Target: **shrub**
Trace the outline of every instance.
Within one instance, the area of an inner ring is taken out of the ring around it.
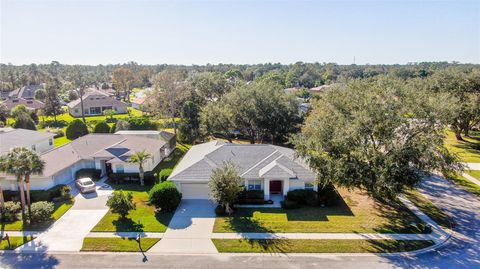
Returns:
[[[39,223],[44,222],[50,220],[51,216],[54,211],[54,205],[52,202],[40,201],[41,202],[36,202],[31,204],[31,221],[34,223]]]
[[[172,173],[173,169],[169,168],[165,168],[160,171],[159,176],[160,181],[162,181],[162,182],[167,180],[167,179],[170,175]]]
[[[264,192],[261,190],[248,190],[248,192],[245,188],[240,194],[238,199],[238,203],[241,204],[263,204],[265,203],[264,198]]]
[[[43,121],[39,122],[38,127],[39,128],[41,129],[46,128],[62,128],[68,125],[68,123],[64,120],[56,120],[58,121],[50,120],[45,120],[47,121]]]
[[[118,120],[115,124],[114,122],[114,126],[112,126],[112,133],[114,133],[118,131],[125,130],[129,130],[130,128],[130,123],[124,120]]]
[[[83,178],[88,177],[95,181],[100,179],[101,174],[101,170],[93,168],[85,168],[77,171],[75,175],[75,179]]]
[[[21,206],[19,202],[15,202],[9,201],[10,202],[5,202],[4,206],[4,210],[2,218],[3,221],[8,222],[12,222],[18,219],[18,213],[20,212],[21,208]]]
[[[301,189],[296,189],[298,190],[293,190],[288,192],[287,195],[287,200],[296,202],[300,205],[315,205],[317,200],[317,194],[315,191],[311,190]]]
[[[36,130],[35,122],[34,121],[31,117],[31,116],[25,113],[22,113],[15,117],[15,122],[13,125],[14,128],[19,128],[32,130]]]
[[[148,117],[129,117],[128,120],[127,120],[130,126],[130,130],[155,130],[157,129],[157,125],[156,123],[151,121]]]
[[[134,210],[136,207],[134,202],[133,201],[133,197],[131,191],[126,194],[122,191],[114,191],[114,193],[109,197],[107,201],[107,205],[113,213],[118,213],[121,217],[122,218],[126,218],[130,210]]]
[[[100,121],[94,126],[93,131],[95,133],[108,133],[110,132],[110,128],[108,124],[104,121]]]
[[[168,212],[174,211],[179,204],[181,200],[182,196],[178,190],[173,182],[169,181],[165,181],[155,185],[149,192],[149,196],[150,202],[158,208],[163,211]]]
[[[85,135],[88,134],[88,129],[84,122],[83,121],[79,119],[76,119],[69,123],[68,127],[67,125],[66,133],[66,137],[71,140],[72,140]]]
[[[281,201],[281,207],[284,209],[296,209],[300,207],[300,206],[296,201],[292,201],[287,199],[283,201]]]

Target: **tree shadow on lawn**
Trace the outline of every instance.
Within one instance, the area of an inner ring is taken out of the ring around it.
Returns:
[[[379,233],[407,233],[409,234],[426,233],[419,225],[421,225],[425,223],[420,219],[404,205],[399,201],[375,201],[374,207],[376,212],[375,214],[386,221],[377,226],[374,230]]]
[[[245,231],[243,230],[253,231],[256,233],[265,233],[270,234],[274,233],[274,231],[266,227],[260,222],[252,218],[244,217],[234,220],[236,218],[232,217],[226,222],[231,226],[233,230],[238,231]],[[261,239],[246,239],[250,245],[254,248],[258,246],[265,252],[280,253],[284,253],[288,244],[288,240],[283,240]]]
[[[115,226],[115,230],[117,231],[132,232],[142,232],[144,231],[144,227],[143,224],[134,222],[132,219],[128,218],[120,218],[117,220],[115,220],[111,223]]]

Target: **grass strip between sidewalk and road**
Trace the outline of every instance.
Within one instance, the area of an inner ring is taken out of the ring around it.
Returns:
[[[141,252],[141,251],[145,252],[158,242],[160,241],[160,238],[140,238],[141,250],[139,243],[133,238],[102,238],[88,237],[84,238],[83,245],[81,251],[95,251],[118,252]]]
[[[8,241],[6,240],[2,240],[0,244],[0,250],[12,250],[34,239],[33,236],[11,236],[9,237],[10,243],[10,248],[8,245]]]
[[[219,252],[240,253],[388,253],[412,251],[422,249],[434,245],[434,242],[429,240],[350,240],[328,239],[321,239],[317,240],[313,239],[260,239],[256,240],[242,239],[211,239]]]

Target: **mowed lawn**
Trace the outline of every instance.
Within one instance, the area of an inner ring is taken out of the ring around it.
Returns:
[[[74,203],[72,199],[72,201],[68,201],[58,202],[54,203],[55,209],[51,216],[51,220],[47,222],[38,224],[33,224],[29,225],[29,224],[24,225],[23,220],[18,220],[14,222],[6,223],[2,223],[0,230],[9,231],[19,231],[26,230],[37,231],[44,230],[49,227],[52,223],[56,221],[72,207]]]
[[[448,177],[448,179],[467,191],[479,196],[480,196],[480,186],[474,183],[461,175],[452,175]],[[478,170],[467,170],[466,172],[470,175],[480,180],[480,171]]]
[[[84,239],[81,251],[100,251],[123,252],[134,252],[147,251],[161,239],[159,238],[141,238],[140,244],[133,238],[98,238],[88,237]]]
[[[272,232],[279,233],[283,232],[318,233],[420,233],[418,226],[413,224],[422,222],[402,204],[398,202],[392,205],[386,205],[378,203],[364,194],[357,191],[348,191],[344,189],[338,189],[344,200],[337,205],[329,207],[304,207],[297,209],[291,209],[287,210],[279,208],[239,208],[232,217],[222,216],[217,217],[215,223],[214,232],[219,233],[242,232]]]
[[[0,250],[12,250],[34,239],[32,236],[23,236],[25,237],[19,236],[10,236],[9,238],[10,242],[10,246],[8,245],[8,241],[6,240],[1,240],[0,246]]]
[[[476,163],[480,162],[480,132],[471,132],[469,137],[462,136],[465,141],[458,141],[455,137],[454,133],[451,131],[447,131],[447,136],[445,141],[445,145],[448,150],[453,153],[457,154],[462,162],[471,162]]]
[[[259,240],[237,239],[211,239],[219,252],[242,253],[384,253],[403,252],[416,250],[428,247],[433,245],[434,241],[413,240],[409,241],[405,240],[345,240],[323,239],[319,240],[305,239],[277,239]]]
[[[120,215],[109,211],[92,230],[92,232],[113,232],[117,231],[126,232],[165,232],[170,221],[174,213],[168,213],[156,212],[155,207],[149,204],[148,190],[153,186],[141,186],[137,183],[130,183],[128,184],[111,184],[115,190],[121,190],[132,193],[134,201],[136,205],[136,209],[129,212],[127,218],[121,219]]]

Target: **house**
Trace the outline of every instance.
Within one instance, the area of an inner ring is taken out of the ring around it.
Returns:
[[[164,131],[146,130],[122,130],[117,132],[114,134],[127,135],[133,135],[145,137],[164,141],[168,144],[165,145],[165,154],[168,156],[175,150],[176,146],[176,135],[172,133]]]
[[[100,170],[102,177],[111,173],[139,173],[138,165],[134,164],[128,162],[129,158],[136,152],[144,150],[153,156],[144,165],[144,172],[152,171],[163,159],[167,157],[166,150],[167,143],[162,140],[134,135],[106,134],[89,134],[57,148],[51,150],[40,155],[41,159],[45,162],[44,170],[42,175],[32,175],[31,180],[32,190],[40,190],[47,189],[59,184],[66,184],[74,180],[75,174],[79,169],[86,168],[92,168]],[[14,175],[7,175],[2,178],[0,175],[0,183],[4,189],[17,190],[17,184]]]
[[[270,199],[270,196],[275,194],[286,195],[288,191],[296,189],[311,189],[316,190],[317,186],[314,183],[316,177],[303,160],[296,158],[294,150],[288,148],[266,144],[235,144],[213,141],[194,146],[188,151],[181,161],[172,172],[169,179],[175,183],[181,192],[184,199],[206,199],[210,198],[210,191],[208,183],[214,169],[222,166],[224,162],[231,161],[237,165],[239,169],[239,173],[244,179],[243,184],[247,190],[263,190],[265,200]]]
[[[133,108],[143,111],[145,111],[145,107],[144,106],[146,99],[145,95],[144,97],[140,97],[133,99],[131,103]]]
[[[83,103],[84,115],[86,116],[103,115],[104,110],[110,109],[114,110],[118,114],[123,114],[128,113],[127,105],[124,103],[109,96],[105,93],[99,90],[92,89],[87,91],[82,97]],[[69,109],[69,113],[74,117],[81,117],[82,115],[81,101],[80,98],[67,104]]]
[[[42,109],[45,105],[44,103],[35,99],[35,94],[37,90],[45,88],[42,85],[28,85],[10,92],[7,96],[5,101],[3,102],[9,110],[13,109],[16,105],[24,105],[27,109],[35,111]]]
[[[19,147],[24,147],[33,150],[39,154],[45,152],[54,148],[54,136],[55,134],[47,132],[42,132],[24,129],[4,128],[0,128],[0,155],[8,153],[12,148]]]

